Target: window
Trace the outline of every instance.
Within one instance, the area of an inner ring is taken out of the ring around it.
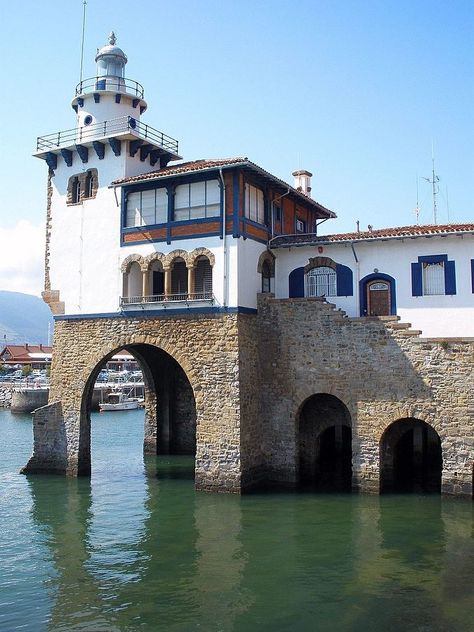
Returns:
[[[72,204],[76,204],[80,203],[80,199],[81,185],[80,181],[78,177],[75,177],[72,184],[72,195],[71,202]]]
[[[168,200],[166,188],[155,189],[133,192],[128,193],[126,207],[126,227],[141,226],[165,223],[168,217]]]
[[[272,272],[270,262],[267,260],[265,260],[262,265],[261,271],[262,281],[262,293],[269,293],[271,290],[271,280]]]
[[[306,226],[304,221],[297,218],[296,221],[296,232],[299,233],[305,233],[306,231]]]
[[[174,220],[177,221],[219,216],[220,212],[220,188],[218,180],[208,180],[208,181],[189,183],[176,186],[174,205]]]
[[[423,262],[423,295],[445,295],[445,285],[444,262],[433,263]]]
[[[98,174],[97,169],[94,168],[87,171],[71,176],[68,181],[67,196],[67,205],[72,205],[79,204],[86,200],[95,198],[98,190]]]
[[[310,297],[323,296],[336,296],[336,271],[332,268],[324,266],[320,266],[311,269],[306,275],[306,296]]]
[[[93,189],[93,176],[92,174],[89,170],[86,175],[85,181],[84,194],[84,198],[90,198],[92,197]]]
[[[264,196],[263,191],[252,185],[246,183],[245,186],[244,211],[245,216],[251,220],[261,224],[265,224],[264,201]]]
[[[418,262],[411,264],[412,296],[423,296],[456,295],[456,282],[455,261],[449,260],[446,254],[440,255],[418,256]]]
[[[195,268],[195,286],[194,290],[195,294],[195,298],[204,299],[212,298],[212,268],[209,260],[205,255],[198,258]]]

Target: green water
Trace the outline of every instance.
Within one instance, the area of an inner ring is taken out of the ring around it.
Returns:
[[[0,631],[42,631],[299,632],[465,632],[474,630],[474,531],[472,502],[417,496],[374,497],[300,494],[266,494],[242,497],[196,493],[193,488],[191,459],[180,457],[142,458],[143,418],[139,411],[93,416],[93,474],[91,479],[72,480],[53,476],[20,476],[17,472],[30,456],[32,436],[30,416],[14,416],[0,409]]]

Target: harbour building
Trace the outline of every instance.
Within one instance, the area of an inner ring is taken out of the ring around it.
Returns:
[[[242,492],[262,485],[365,492],[418,491],[472,496],[474,459],[473,372],[474,344],[474,224],[410,226],[331,234],[330,225],[335,213],[316,200],[311,171],[295,170],[291,185],[245,157],[182,159],[177,140],[142,121],[147,108],[142,85],[125,77],[127,57],[112,34],[96,56],[96,76],[78,83],[71,103],[76,120],[72,129],[38,137],[36,154],[47,165],[47,219],[44,298],[56,318],[49,404],[34,413],[34,453],[23,471],[89,475],[92,389],[102,366],[120,349],[132,354],[141,365],[145,381],[144,451],[153,454],[195,454],[195,480],[197,489]]]

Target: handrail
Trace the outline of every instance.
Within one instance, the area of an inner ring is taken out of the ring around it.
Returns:
[[[48,151],[73,144],[79,144],[85,142],[91,142],[96,139],[117,134],[130,132],[140,138],[154,143],[159,145],[163,148],[174,153],[178,154],[178,141],[162,132],[151,127],[130,116],[125,116],[89,125],[57,132],[43,136],[37,138],[37,151]]]
[[[214,302],[215,300],[212,291],[202,291],[204,292],[184,293],[177,293],[168,295],[162,294],[156,295],[142,296],[120,297],[120,306],[133,305],[140,305],[152,303],[171,303],[182,302],[186,303],[203,301]]]
[[[126,78],[103,75],[101,76],[91,77],[83,80],[76,86],[75,93],[75,97],[92,92],[107,91],[112,91],[130,94],[142,99],[144,98],[144,87],[136,81]]]

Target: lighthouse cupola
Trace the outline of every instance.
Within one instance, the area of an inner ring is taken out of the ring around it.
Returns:
[[[112,31],[109,36],[109,44],[98,50],[95,60],[97,64],[97,77],[103,77],[106,82],[107,78],[118,79],[125,79],[125,65],[127,62],[127,57],[123,51],[116,44],[116,37],[114,32]]]
[[[76,93],[71,105],[77,114],[77,127],[90,126],[123,117],[131,117],[138,122],[141,115],[147,107],[144,97],[143,87],[137,82],[125,77],[125,66],[128,60],[126,54],[117,44],[116,34],[112,31],[108,38],[108,44],[98,49],[95,59],[96,63],[96,76],[81,81],[76,88]]]

